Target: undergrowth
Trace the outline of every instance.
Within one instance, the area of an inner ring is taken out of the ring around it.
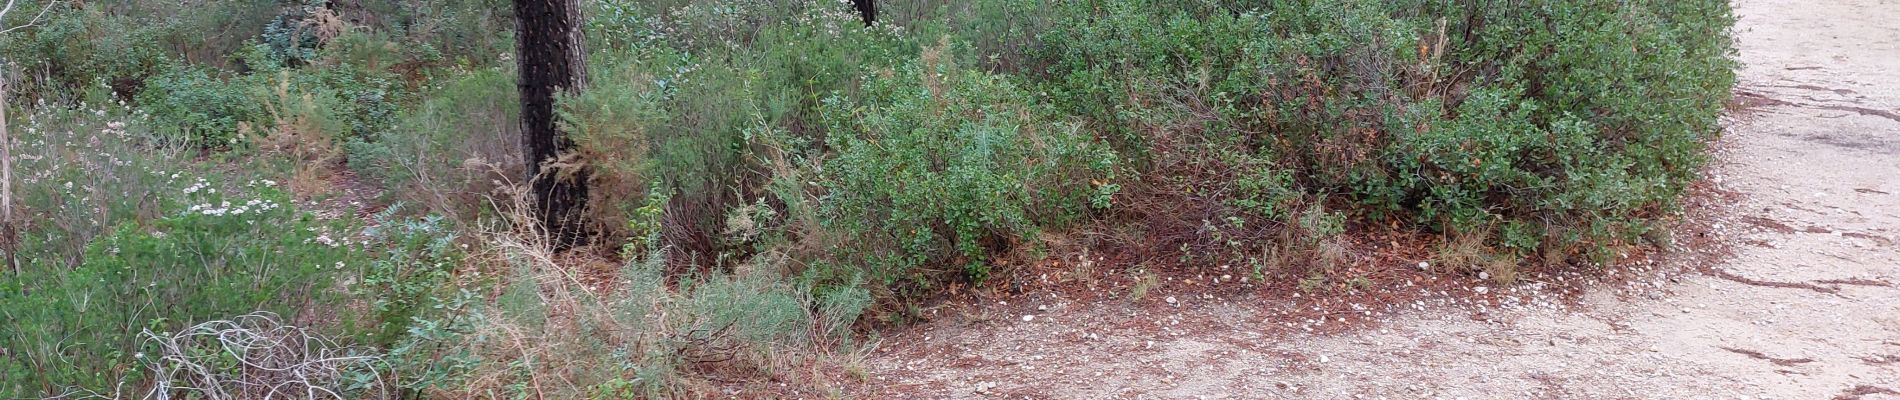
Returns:
[[[1388,232],[1437,238],[1434,263],[1508,283],[1524,268],[1585,268],[1633,246],[1650,245],[1701,163],[1734,78],[1728,2],[1715,0],[1351,1],[1317,0],[879,1],[881,21],[867,28],[846,1],[585,1],[590,89],[561,99],[560,122],[579,147],[561,161],[588,168],[590,244],[556,253],[526,224],[510,8],[499,0],[20,2],[20,14],[51,7],[44,22],[0,35],[8,91],[20,268],[0,283],[0,397],[136,397],[155,388],[242,386],[244,366],[292,353],[315,375],[299,384],[356,397],[497,398],[692,397],[735,387],[792,397],[826,396],[845,367],[875,345],[876,327],[915,318],[920,301],[1008,274],[1027,259],[1069,252],[1119,253],[1178,267],[1241,267],[1253,280],[1320,289],[1368,284],[1350,275],[1356,237]],[[204,341],[217,332],[255,339],[304,338],[323,345],[299,350]],[[258,350],[219,360],[204,352]]]

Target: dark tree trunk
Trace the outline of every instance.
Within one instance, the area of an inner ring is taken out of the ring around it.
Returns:
[[[556,126],[555,101],[560,93],[574,93],[584,89],[586,83],[584,46],[578,0],[513,0],[517,29],[521,118],[526,169],[536,218],[557,248],[566,248],[580,243],[586,237],[582,214],[587,196],[587,172],[576,166],[556,163],[560,156],[573,148],[573,142]]]
[[[852,0],[857,10],[861,15],[864,23],[866,27],[871,27],[874,23],[876,19],[876,13],[875,0]]]

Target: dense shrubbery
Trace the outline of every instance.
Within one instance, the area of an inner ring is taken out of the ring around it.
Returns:
[[[561,100],[560,117],[579,148],[562,162],[588,169],[596,246],[557,254],[519,225],[522,166],[508,6],[500,0],[380,0],[336,2],[262,0],[207,3],[203,11],[160,2],[63,2],[42,25],[0,36],[12,86],[26,273],[0,283],[0,395],[46,395],[140,381],[140,333],[264,310],[357,344],[388,348],[376,367],[407,391],[446,398],[516,396],[669,396],[704,389],[706,374],[795,374],[796,355],[850,351],[860,315],[886,315],[950,282],[980,283],[1006,261],[1042,250],[1045,232],[1083,228],[1122,242],[1094,244],[1190,264],[1245,265],[1260,278],[1334,283],[1347,236],[1381,228],[1428,232],[1502,278],[1519,262],[1581,263],[1644,240],[1693,176],[1732,78],[1726,1],[1541,0],[1511,3],[1429,0],[1366,2],[1320,0],[886,1],[881,24],[866,29],[847,4],[831,1],[587,1],[591,89]],[[379,185],[387,201],[413,204],[374,216],[362,237],[346,232],[354,219],[315,220],[291,209],[348,185]],[[366,372],[357,371],[338,386],[362,389]],[[284,190],[233,183],[280,179]]]
[[[0,344],[9,354],[0,360],[0,394],[8,397],[63,393],[75,388],[106,390],[126,378],[136,383],[147,361],[138,355],[153,352],[139,333],[174,331],[197,321],[268,310],[293,318],[334,318],[335,309],[310,306],[339,297],[332,289],[340,278],[364,267],[361,255],[346,246],[352,236],[342,223],[319,221],[299,211],[273,181],[223,173],[196,166],[173,145],[150,130],[150,118],[104,105],[89,109],[44,108],[25,115],[14,144],[24,240],[19,243],[20,272],[0,283],[0,317],[6,318]]]
[[[869,277],[888,285],[903,277],[925,284],[940,278],[923,273],[934,266],[959,267],[966,278],[980,282],[989,272],[989,258],[1012,243],[1033,241],[1038,228],[1076,220],[1091,206],[1106,207],[1113,193],[1114,154],[1075,124],[1054,121],[1049,110],[1034,103],[1029,95],[1001,76],[960,69],[944,57],[942,47],[926,50],[919,60],[867,83],[858,100],[835,97],[826,100],[826,143],[834,153],[823,158],[816,176],[824,191],[818,210],[826,228],[840,230],[846,235],[834,250],[865,267]]]
[[[1214,169],[1243,189],[1224,195],[1243,210],[1288,212],[1288,190],[1351,199],[1357,221],[1396,219],[1450,234],[1488,234],[1501,251],[1562,262],[1582,250],[1621,246],[1635,241],[1673,200],[1700,164],[1701,149],[1733,79],[1726,32],[1733,19],[1721,2],[1646,2],[1554,1],[1476,6],[1443,2],[1392,2],[1272,1],[1250,8],[1123,1],[1063,13],[1045,49],[1054,65],[1045,81],[1054,104],[1098,123],[1102,132],[1119,133],[1130,159],[1150,161],[1149,169],[1164,176],[1179,170]],[[1203,181],[1174,185],[1207,188],[1222,186]]]

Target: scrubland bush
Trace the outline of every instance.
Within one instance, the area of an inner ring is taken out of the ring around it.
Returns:
[[[671,277],[666,274],[666,252],[650,247],[627,261],[602,287],[552,263],[555,257],[542,241],[496,232],[494,252],[487,255],[503,273],[497,284],[501,294],[488,301],[466,298],[443,302],[446,312],[415,320],[404,340],[393,347],[387,357],[402,386],[430,396],[447,398],[543,396],[565,398],[629,398],[672,397],[705,391],[709,375],[746,383],[801,374],[795,367],[806,360],[851,347],[845,328],[871,301],[861,290],[815,297],[800,280],[778,274],[782,266],[755,265],[733,273],[710,273]]]
[[[161,366],[136,361],[152,345],[202,326],[311,327],[347,349],[382,348],[382,357],[335,376],[355,391],[383,378],[415,397],[676,397],[732,382],[818,378],[791,366],[849,359],[859,347],[863,315],[886,316],[952,282],[980,284],[1008,260],[1042,251],[1044,232],[1086,229],[1089,244],[1187,265],[1247,265],[1258,278],[1317,288],[1366,283],[1337,273],[1353,261],[1349,238],[1381,229],[1445,237],[1439,260],[1509,280],[1518,263],[1581,264],[1642,241],[1694,176],[1733,78],[1727,2],[1720,1],[1539,0],[1507,3],[1435,0],[1364,2],[1321,0],[882,1],[881,22],[866,28],[847,3],[832,1],[588,1],[589,89],[559,100],[560,123],[577,145],[560,167],[587,171],[594,245],[558,254],[520,226],[522,158],[508,7],[499,0],[376,0],[348,2],[213,1],[222,14],[155,2],[64,2],[43,25],[0,37],[0,50],[18,79],[14,125],[25,273],[0,282],[0,395],[50,395],[117,384],[164,386]],[[354,181],[348,171],[409,207],[327,222],[294,210]],[[282,320],[232,318],[254,311],[274,311]]]
[[[72,389],[102,390],[139,375],[142,347],[139,332],[176,330],[191,322],[259,311],[271,311],[295,319],[335,318],[334,311],[311,306],[337,296],[329,289],[363,260],[347,247],[347,226],[317,220],[298,210],[272,180],[246,180],[195,166],[149,129],[148,119],[114,107],[76,110],[43,109],[27,115],[14,149],[21,181],[16,218],[25,220],[17,250],[22,270],[0,284],[0,314],[4,314],[6,329],[0,329],[0,346],[9,353],[0,363],[0,392],[9,396],[57,395]]]
[[[1394,219],[1448,234],[1495,232],[1489,244],[1520,255],[1569,260],[1575,250],[1632,244],[1691,178],[1733,77],[1727,31],[1732,19],[1724,2],[1619,2],[1559,1],[1468,6],[1449,2],[1393,2],[1271,1],[1246,8],[1210,3],[1161,4],[1141,1],[1113,1],[1101,6],[1071,8],[1045,43],[1054,63],[1048,90],[1057,106],[1114,130],[1129,129],[1120,147],[1134,160],[1148,160],[1153,175],[1211,169],[1243,190],[1215,192],[1228,203],[1267,219],[1283,218],[1288,191],[1332,195],[1355,203],[1348,211],[1359,223]],[[1187,190],[1160,184],[1161,194]]]
[[[182,324],[263,310],[279,313],[293,319],[316,318],[322,309],[307,307],[334,295],[329,291],[339,270],[361,260],[343,247],[342,227],[327,225],[292,210],[286,197],[266,191],[257,197],[213,194],[186,197],[194,203],[188,208],[167,208],[168,215],[144,224],[124,224],[89,243],[84,262],[72,270],[44,265],[32,266],[34,286],[14,288],[27,292],[11,294],[0,308],[9,309],[9,349],[20,351],[24,364],[10,368],[29,381],[16,382],[30,389],[52,389],[68,383],[90,388],[110,387],[123,377],[119,373],[136,373],[140,344],[138,333],[143,330],[163,331],[179,329]]]
[[[493,67],[465,72],[454,77],[440,80],[416,95],[421,101],[408,107],[389,130],[349,138],[344,144],[350,168],[381,183],[395,199],[424,206],[430,211],[443,214],[458,222],[475,220],[485,212],[483,198],[493,194],[501,182],[517,179],[523,169],[521,165],[519,124],[514,117],[520,107],[510,71]]]
[[[945,54],[945,46],[925,50],[917,61],[868,82],[857,100],[833,96],[825,106],[827,145],[836,153],[823,159],[817,178],[825,191],[818,211],[827,228],[845,232],[840,254],[854,254],[850,261],[865,266],[868,278],[890,285],[901,279],[927,284],[936,279],[925,271],[937,265],[960,267],[965,277],[978,282],[989,274],[988,258],[1014,242],[1032,241],[1039,227],[1074,221],[1093,207],[1106,207],[1116,188],[1112,184],[1116,156],[1075,124],[1059,122],[1004,77],[958,68]]]
[[[245,87],[212,76],[204,69],[179,66],[148,79],[137,99],[142,108],[151,113],[159,126],[178,142],[206,148],[228,147],[236,144],[238,125],[258,119],[263,112]]]

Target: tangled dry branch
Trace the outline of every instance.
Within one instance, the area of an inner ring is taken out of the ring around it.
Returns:
[[[338,399],[363,397],[388,398],[390,394],[378,367],[380,360],[372,350],[341,344],[300,327],[284,323],[278,315],[267,312],[258,312],[229,319],[203,322],[175,333],[142,331],[148,348],[156,348],[156,354],[136,354],[150,372],[151,388],[138,398],[162,400],[178,398],[228,399]],[[125,398],[124,393],[103,394],[86,392],[77,398]]]

